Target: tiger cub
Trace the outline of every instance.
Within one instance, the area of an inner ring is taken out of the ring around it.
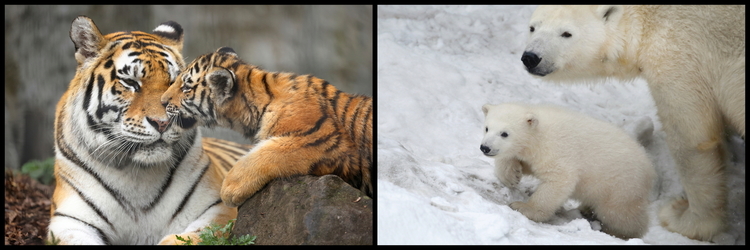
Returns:
[[[231,48],[223,47],[214,52],[197,57],[177,78],[160,99],[170,115],[179,116],[183,119],[196,119],[198,123],[210,127],[214,125],[230,128],[257,142],[254,148],[236,163],[223,182],[221,196],[224,203],[235,208],[273,179],[303,174],[319,175],[336,174],[351,185],[372,197],[373,158],[372,97],[348,94],[340,91],[324,80],[310,75],[297,75],[290,73],[268,72],[242,61]]]
[[[236,217],[237,210],[222,204],[219,194],[223,178],[238,158],[247,153],[251,147],[217,139],[203,138],[189,119],[171,122],[159,99],[184,66],[181,54],[183,38],[183,31],[180,25],[170,21],[157,26],[152,33],[136,31],[102,35],[92,20],[80,15],[73,21],[70,36],[75,46],[75,57],[78,64],[75,76],[57,105],[55,124],[55,170],[56,185],[52,199],[50,220],[47,239],[62,244],[180,244],[175,235],[200,241],[196,232],[213,222],[224,224]]]

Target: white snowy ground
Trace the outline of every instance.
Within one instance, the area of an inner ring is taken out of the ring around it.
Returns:
[[[377,127],[377,240],[377,244],[711,244],[690,239],[659,227],[656,217],[657,208],[670,198],[681,194],[682,190],[657,117],[653,100],[644,81],[638,80],[629,83],[609,82],[592,85],[556,85],[533,78],[525,71],[520,58],[525,45],[529,18],[535,7],[531,6],[377,6],[377,56],[378,60]],[[612,123],[635,135],[643,131],[636,126],[641,122],[653,121],[654,131],[651,142],[646,147],[659,173],[658,184],[651,197],[649,232],[641,239],[621,240],[599,231],[598,222],[589,222],[581,217],[572,201],[566,203],[567,212],[561,213],[551,223],[535,223],[507,206],[511,202],[528,198],[538,181],[532,177],[523,177],[519,190],[509,190],[493,177],[492,160],[481,153],[479,148],[482,137],[483,115],[480,107],[486,103],[499,103],[513,101],[557,104]],[[730,230],[721,236],[721,244],[744,244],[745,226],[744,142],[733,139],[734,149],[740,156],[728,170],[730,194]]]

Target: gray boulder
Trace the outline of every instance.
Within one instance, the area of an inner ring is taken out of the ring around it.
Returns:
[[[334,175],[318,176],[303,175],[289,178],[273,180],[239,207],[238,216],[232,234],[237,235],[243,235],[248,234],[257,236],[255,244],[262,245],[349,245],[353,244],[368,245],[373,245],[373,200]]]

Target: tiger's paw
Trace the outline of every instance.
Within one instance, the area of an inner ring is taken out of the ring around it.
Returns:
[[[263,187],[267,183],[261,181],[257,178],[251,177],[240,178],[232,175],[228,175],[223,182],[220,195],[222,200],[224,204],[230,207],[236,207],[242,204],[249,198]]]
[[[164,237],[159,243],[159,245],[196,245],[201,241],[200,238],[196,232],[190,232],[192,233],[176,234],[171,234]],[[179,236],[182,240],[178,239]]]

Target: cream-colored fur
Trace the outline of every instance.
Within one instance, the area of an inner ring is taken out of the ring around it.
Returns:
[[[724,229],[726,213],[725,209],[727,193],[724,178],[724,139],[727,127],[745,137],[745,6],[541,6],[533,14],[530,23],[530,39],[522,60],[531,74],[553,81],[582,81],[612,77],[626,80],[641,77],[646,79],[655,102],[687,198],[677,198],[662,208],[659,213],[661,225],[671,231],[677,232],[694,239],[710,240]]]
[[[591,210],[602,223],[603,231],[621,238],[639,238],[647,231],[649,219],[646,210],[656,173],[643,147],[621,129],[610,124],[575,112],[552,106],[516,104],[509,103],[498,105],[484,105],[486,131],[481,147],[485,155],[495,158],[496,164],[495,174],[504,186],[513,187],[519,182],[522,173],[531,174],[542,181],[527,202],[514,202],[509,205],[533,221],[542,222],[551,218],[567,199],[572,198],[581,202],[582,209]]]

